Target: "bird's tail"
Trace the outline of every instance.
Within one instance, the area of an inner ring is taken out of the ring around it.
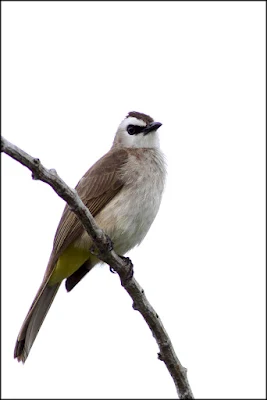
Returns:
[[[44,281],[39,289],[30,309],[25,319],[19,334],[17,340],[14,352],[14,358],[16,358],[20,361],[25,362],[36,337],[47,313],[52,303],[61,283],[58,283],[52,286],[48,286],[48,280]]]

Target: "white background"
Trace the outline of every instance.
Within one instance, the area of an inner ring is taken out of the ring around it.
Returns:
[[[2,2],[2,133],[4,137],[40,160],[47,168],[55,168],[60,176],[72,187],[95,161],[109,150],[118,125],[128,112],[134,110],[146,113],[164,124],[160,129],[161,146],[168,160],[168,180],[159,214],[142,245],[129,253],[135,267],[135,276],[164,323],[181,363],[188,369],[188,378],[196,398],[264,398],[265,392],[265,2]],[[6,155],[2,155],[2,397],[8,398],[175,398],[177,394],[172,380],[163,363],[157,359],[157,345],[140,314],[132,309],[131,299],[120,285],[118,277],[110,273],[107,266],[97,267],[68,295],[63,284],[34,344],[27,362],[23,365],[13,359],[13,349],[19,329],[42,279],[50,253],[54,235],[64,204],[48,185],[31,179],[31,172]]]

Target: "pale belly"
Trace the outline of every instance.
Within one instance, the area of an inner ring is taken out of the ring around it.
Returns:
[[[138,160],[138,165],[133,158],[133,165],[128,165],[125,175],[125,184],[122,189],[104,208],[95,218],[97,223],[110,237],[114,245],[114,249],[119,255],[123,255],[135,246],[140,244],[146,235],[158,212],[161,201],[165,178],[165,172],[164,167],[159,168],[159,165],[152,160],[150,164],[146,158],[145,165],[142,165],[142,160]],[[82,236],[75,244],[86,248],[91,247],[90,240],[88,235],[85,231]],[[146,173],[141,172],[146,168]]]
[[[125,187],[96,218],[96,221],[100,226],[111,238],[114,244],[114,249],[118,254],[122,255],[129,251],[132,248],[140,244],[146,235],[157,214],[160,205],[162,192],[155,182],[151,182],[144,188],[130,188]]]

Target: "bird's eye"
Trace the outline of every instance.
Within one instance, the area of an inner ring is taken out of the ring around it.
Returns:
[[[143,132],[144,128],[143,126],[131,125],[130,124],[127,128],[127,132],[131,135],[136,135],[142,132]]]
[[[131,135],[135,134],[135,126],[133,125],[129,125],[127,128],[127,132]]]

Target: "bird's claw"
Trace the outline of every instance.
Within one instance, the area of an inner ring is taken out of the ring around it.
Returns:
[[[113,243],[109,236],[107,235],[106,234],[106,238],[105,238],[107,246],[108,251],[112,251],[113,249]]]
[[[123,277],[121,277],[122,286],[123,285],[124,285],[130,281],[130,280],[133,276],[134,271],[133,270],[133,264],[129,257],[125,257],[120,255],[119,257],[125,262],[125,272]],[[111,273],[116,273],[116,271],[110,266],[109,268]]]
[[[125,284],[129,282],[133,276],[134,271],[133,270],[133,264],[130,258],[129,257],[119,256],[122,258],[126,265],[125,265],[127,268],[127,273],[126,271],[125,275],[122,280],[122,284]]]

